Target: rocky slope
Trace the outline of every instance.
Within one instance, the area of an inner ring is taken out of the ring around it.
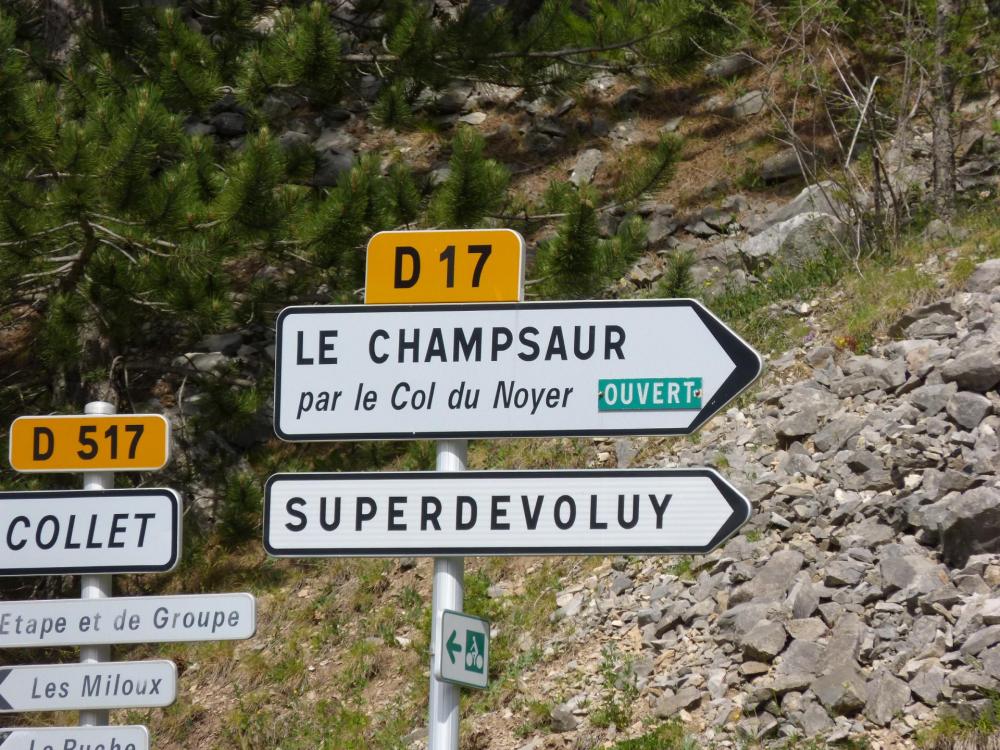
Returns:
[[[731,409],[710,423],[697,444],[679,442],[647,464],[660,467],[714,465],[746,492],[757,512],[750,523],[721,549],[680,566],[671,559],[619,559],[561,591],[553,618],[565,623],[545,648],[560,656],[561,670],[549,664],[522,682],[536,697],[559,696],[547,732],[523,741],[498,737],[488,747],[598,747],[615,733],[592,725],[596,710],[608,696],[598,673],[602,648],[610,642],[629,658],[638,693],[631,735],[649,718],[679,718],[705,746],[735,748],[757,739],[767,746],[798,735],[828,741],[865,737],[873,749],[914,747],[915,731],[948,710],[968,718],[989,707],[989,694],[1000,686],[1000,393],[1000,259],[980,264],[959,294],[911,311],[895,325],[900,338],[859,357],[820,344],[793,351],[771,364],[779,372],[799,361],[808,365],[807,377],[765,387],[749,405]]]

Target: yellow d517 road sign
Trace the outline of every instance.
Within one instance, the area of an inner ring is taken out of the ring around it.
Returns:
[[[10,434],[10,463],[13,469],[20,472],[146,471],[162,469],[169,459],[170,434],[169,423],[162,415],[149,414],[145,415],[61,415],[20,417],[12,423]]]
[[[476,229],[472,230],[433,230],[380,232],[372,237],[367,246],[365,304],[379,304],[493,302],[517,302],[522,298],[525,248],[524,240],[517,232],[507,229]]]

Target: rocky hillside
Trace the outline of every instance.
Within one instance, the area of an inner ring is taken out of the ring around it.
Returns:
[[[565,670],[546,669],[523,680],[537,697],[559,696],[550,724],[561,740],[538,737],[520,748],[599,746],[604,734],[592,721],[608,689],[599,677],[602,647],[610,643],[629,658],[619,661],[619,680],[635,679],[635,718],[678,719],[707,747],[731,747],[798,736],[831,742],[864,739],[872,749],[915,747],[914,736],[947,707],[968,718],[992,711],[990,694],[1000,686],[1000,484],[997,480],[1000,415],[1000,260],[978,266],[960,293],[908,312],[895,326],[900,338],[856,357],[819,342],[791,351],[771,365],[785,374],[802,366],[808,373],[765,388],[749,403],[713,421],[696,445],[674,445],[643,465],[660,467],[715,465],[744,489],[757,511],[751,522],[719,551],[679,564],[664,560],[619,560],[562,591],[554,617],[572,623],[547,645],[561,651]]]

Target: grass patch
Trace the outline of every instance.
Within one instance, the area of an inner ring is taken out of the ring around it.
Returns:
[[[619,729],[625,729],[631,724],[634,706],[639,692],[636,683],[636,677],[633,667],[633,657],[629,654],[619,655],[614,644],[606,644],[602,652],[602,660],[599,670],[603,685],[602,704],[590,715],[590,721],[594,726],[605,728],[613,725]]]
[[[840,280],[851,269],[847,259],[841,252],[829,251],[822,258],[798,267],[775,266],[767,277],[757,284],[724,292],[706,301],[711,311],[732,327],[760,351],[783,351],[790,344],[794,330],[801,322],[798,316],[775,308],[779,303],[806,296],[812,296]]]
[[[989,707],[974,720],[967,721],[953,715],[942,716],[930,728],[917,733],[917,745],[925,750],[985,750],[996,747],[1000,737],[1000,696],[992,695]]]
[[[700,746],[694,738],[686,734],[682,725],[678,722],[672,722],[662,725],[642,736],[637,738],[618,741],[609,750],[699,750]]]

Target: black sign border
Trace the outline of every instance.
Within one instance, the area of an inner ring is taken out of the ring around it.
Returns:
[[[266,480],[263,519],[263,544],[269,556],[276,557],[358,557],[381,558],[408,557],[467,557],[572,555],[601,556],[620,554],[634,555],[707,554],[730,538],[751,516],[752,508],[748,499],[712,468],[689,469],[537,470],[516,470],[443,472],[433,471],[399,472],[287,473],[273,475]],[[314,548],[285,550],[274,547],[269,540],[272,486],[279,481],[380,480],[435,481],[493,478],[521,478],[560,479],[586,477],[602,478],[673,477],[707,477],[712,481],[732,510],[729,518],[707,545],[647,547],[623,546],[593,547],[572,546],[491,548],[485,552],[475,547],[427,547],[370,549],[366,548]]]
[[[169,572],[175,568],[179,560],[182,547],[181,518],[181,499],[176,491],[166,488],[142,488],[123,489],[91,490],[18,491],[0,492],[0,501],[32,500],[41,501],[47,498],[76,498],[84,501],[89,499],[98,500],[111,497],[132,496],[138,495],[164,497],[168,498],[172,506],[171,521],[171,532],[173,541],[171,558],[165,565],[129,566],[95,566],[44,568],[0,568],[0,577],[51,575],[111,574],[115,573],[130,574]],[[96,504],[91,504],[90,509],[96,508]]]
[[[565,437],[669,435],[690,435],[760,377],[763,370],[763,362],[759,354],[698,301],[691,299],[668,299],[664,300],[624,300],[563,302],[469,303],[393,305],[297,306],[284,308],[276,318],[276,341],[273,427],[276,435],[286,442],[355,441],[538,437]],[[511,309],[564,309],[568,310],[623,306],[638,307],[690,307],[734,363],[735,369],[687,427],[669,428],[566,430],[512,430],[504,431],[347,433],[291,434],[283,432],[280,427],[281,401],[281,369],[283,342],[282,330],[284,318],[298,314],[335,313],[339,314],[362,313],[447,311],[452,312]],[[751,378],[744,374],[748,369],[754,373]]]

